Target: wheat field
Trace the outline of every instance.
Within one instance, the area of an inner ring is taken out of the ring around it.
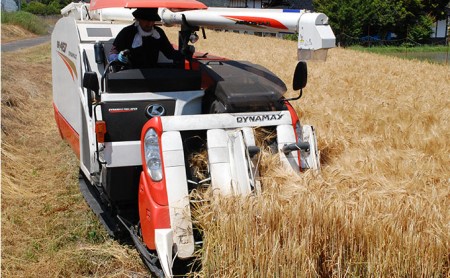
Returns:
[[[264,164],[263,191],[262,195],[243,198],[211,198],[209,204],[198,208],[195,216],[204,233],[204,246],[199,255],[203,269],[191,275],[201,277],[450,277],[450,121],[450,67],[336,48],[329,51],[327,62],[308,62],[309,79],[302,98],[292,103],[304,124],[313,124],[317,131],[322,167],[321,173],[308,172],[298,176],[287,173],[270,160]],[[2,277],[145,277],[149,275],[132,246],[122,245],[108,237],[82,198],[77,185],[77,162],[68,145],[60,139],[53,117],[51,87],[50,44],[11,53],[2,53],[2,154],[1,199]],[[197,50],[238,60],[247,60],[267,67],[283,79],[290,88],[296,61],[296,42],[275,39],[207,31],[207,40],[200,40],[196,46]],[[166,32],[175,42],[176,30],[171,29]],[[297,92],[289,90],[286,96],[295,96]]]

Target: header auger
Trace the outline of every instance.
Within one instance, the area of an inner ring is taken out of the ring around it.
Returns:
[[[320,161],[314,128],[300,123],[297,114],[283,95],[287,86],[267,68],[244,61],[234,61],[205,54],[196,53],[192,43],[198,39],[197,31],[207,28],[278,33],[297,33],[299,62],[294,74],[293,88],[302,91],[307,82],[306,59],[325,59],[327,49],[334,47],[335,39],[324,14],[297,10],[240,9],[208,8],[201,2],[173,0],[158,1],[120,0],[108,1],[96,0],[90,4],[71,3],[61,11],[64,17],[57,22],[52,35],[53,96],[55,116],[61,136],[68,141],[80,161],[80,188],[85,198],[111,235],[115,237],[130,236],[151,272],[158,277],[169,277],[184,267],[201,245],[201,238],[192,225],[190,194],[195,188],[208,186],[218,194],[234,194],[247,195],[260,191],[258,157],[261,147],[255,138],[255,129],[265,129],[277,135],[268,143],[277,154],[285,168],[299,173],[308,169],[320,169]],[[178,46],[185,59],[185,63],[175,63],[160,54],[157,68],[123,68],[107,61],[106,57],[118,32],[131,23],[133,8],[156,7],[161,18],[161,25],[180,27]],[[207,151],[206,171],[200,176],[189,165],[189,158],[201,151]]]

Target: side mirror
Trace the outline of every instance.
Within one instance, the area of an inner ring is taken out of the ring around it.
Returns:
[[[83,87],[84,87],[95,92],[96,96],[98,95],[99,91],[99,84],[97,74],[94,72],[85,72],[83,78]]]
[[[293,79],[293,90],[300,90],[304,88],[306,86],[307,82],[307,65],[305,61],[299,61],[295,69]]]
[[[95,94],[95,98],[99,100],[99,86],[97,74],[94,72],[85,72],[83,78],[83,85],[87,90],[87,103],[89,112],[89,116],[92,117],[92,101],[93,103],[92,94],[92,90]]]

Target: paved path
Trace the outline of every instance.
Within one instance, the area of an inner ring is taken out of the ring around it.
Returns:
[[[15,41],[1,44],[1,51],[3,52],[7,52],[16,51],[25,48],[45,43],[50,41],[51,36],[49,35],[45,35],[47,36],[43,36],[29,39]]]

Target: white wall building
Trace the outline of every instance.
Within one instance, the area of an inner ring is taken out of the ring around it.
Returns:
[[[19,9],[18,4],[13,0],[1,0],[1,9],[2,11],[11,12],[18,11]]]

